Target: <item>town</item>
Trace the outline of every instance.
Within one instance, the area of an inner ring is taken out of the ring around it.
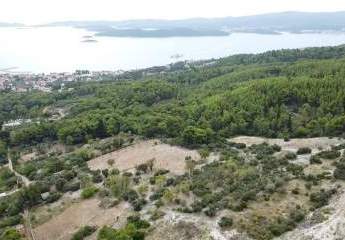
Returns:
[[[103,71],[93,72],[86,70],[78,70],[72,73],[65,72],[57,73],[28,73],[0,71],[0,90],[4,90],[16,92],[27,92],[33,90],[37,90],[46,92],[50,92],[55,87],[64,88],[64,83],[80,81],[95,81],[106,78],[113,78],[124,72],[122,71]]]
[[[168,73],[195,68],[210,67],[217,63],[213,60],[185,61],[181,61],[162,66],[158,66],[141,69],[138,69],[126,71],[122,70],[110,71],[100,71],[78,70],[74,72],[46,73],[16,72],[0,69],[0,91],[23,92],[28,92],[34,90],[46,92],[50,92],[53,90],[63,91],[64,90],[72,90],[66,87],[67,83],[77,82],[100,81],[132,80],[155,75],[162,75]]]

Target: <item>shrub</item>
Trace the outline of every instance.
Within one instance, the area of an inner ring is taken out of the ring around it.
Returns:
[[[122,194],[122,198],[126,201],[127,201],[131,203],[135,201],[139,198],[139,195],[135,190],[131,189],[127,191]]]
[[[305,216],[305,212],[301,209],[300,208],[296,208],[294,211],[290,212],[290,219],[294,222],[298,223],[304,220]]]
[[[22,217],[18,215],[14,216],[8,217],[3,218],[0,222],[0,228],[3,228],[13,226],[18,224],[21,223]]]
[[[310,196],[310,200],[314,205],[315,208],[319,208],[324,206],[328,204],[329,200],[330,199],[332,195],[336,193],[336,189],[334,189],[326,190],[322,189],[318,192],[312,193]]]
[[[202,159],[206,159],[210,154],[210,153],[208,149],[204,148],[205,149],[201,149],[200,148],[199,153]]]
[[[146,232],[145,231],[150,225],[147,221],[143,220],[141,220],[139,216],[132,216],[127,218],[127,225],[123,228],[119,229],[115,229],[105,226],[100,229],[97,239],[102,240],[144,240]]]
[[[216,216],[217,211],[215,207],[213,206],[209,206],[208,209],[207,209],[204,211],[205,215],[209,217],[213,217]]]
[[[312,152],[311,148],[307,147],[301,147],[303,148],[299,148],[297,151],[297,153],[298,155],[309,154]]]
[[[281,150],[281,146],[280,146],[276,144],[275,144],[273,145],[272,146],[273,150],[276,152],[280,152]]]
[[[111,175],[107,178],[106,182],[106,186],[110,189],[112,193],[115,197],[119,198],[123,197],[123,194],[127,192],[129,190],[130,180],[128,177],[126,177],[118,175]]]
[[[333,174],[333,175],[336,179],[345,180],[345,159],[340,159],[342,160],[336,163],[336,168]]]
[[[94,186],[89,186],[91,187],[84,188],[81,193],[81,197],[84,199],[87,199],[92,197],[97,193],[99,189],[98,188]]]
[[[291,190],[291,191],[293,194],[298,195],[300,192],[300,188],[298,187],[296,187]]]
[[[21,234],[15,229],[13,228],[8,228],[10,229],[6,229],[0,236],[0,239],[3,240],[22,240],[23,238]]]
[[[146,221],[141,219],[139,215],[132,215],[127,218],[127,223],[132,224],[138,229],[146,229],[150,227],[150,223]]]
[[[246,148],[246,144],[242,143],[236,143],[234,146],[235,148],[240,149],[245,149]]]
[[[165,213],[164,212],[157,209],[158,210],[155,210],[152,214],[150,218],[150,220],[155,221],[165,216]]]
[[[333,145],[332,150],[340,150],[345,149],[345,143],[341,144],[338,144],[340,145],[334,146]]]
[[[137,166],[136,165],[136,169],[138,172],[147,173],[149,169],[149,167],[147,163],[142,163],[144,164],[141,164]]]
[[[249,147],[252,153],[256,154],[258,157],[258,159],[260,159],[264,156],[268,155],[272,155],[273,154],[279,150],[279,151],[282,149],[275,147],[274,147],[266,143],[261,143],[263,144],[255,144]]]
[[[317,155],[314,155],[310,157],[310,164],[322,164],[322,162],[321,158]]]
[[[109,166],[113,166],[115,162],[115,160],[113,159],[109,159],[108,158],[107,163]]]
[[[339,157],[340,157],[341,153],[338,151],[334,150],[330,150],[328,151],[323,151],[317,154],[320,157],[324,159],[335,159]]]
[[[286,168],[286,170],[290,172],[294,175],[298,177],[302,175],[303,173],[303,167],[299,165],[290,163]]]
[[[52,194],[51,192],[46,200],[47,203],[51,203],[56,201],[60,199],[62,195],[61,193],[57,192],[53,192]]]
[[[134,201],[131,203],[133,207],[133,210],[138,212],[142,210],[142,208],[147,202],[146,200],[141,198],[142,199],[138,199]]]
[[[71,239],[72,240],[82,240],[86,237],[89,236],[96,231],[97,228],[94,226],[83,226],[85,227],[81,227],[76,233],[74,233]]]
[[[63,188],[63,192],[74,191],[78,191],[80,188],[81,183],[79,182],[73,182],[71,183],[66,183]]]
[[[289,160],[293,160],[297,158],[297,155],[296,154],[292,152],[289,152],[285,154],[285,158]]]
[[[95,183],[99,183],[103,181],[103,178],[100,171],[97,171],[93,173],[92,176],[92,182]]]
[[[228,217],[222,217],[218,223],[218,225],[222,228],[228,228],[232,226],[233,224],[233,219]]]
[[[165,169],[160,169],[156,171],[154,175],[155,177],[168,174],[170,171]]]
[[[271,223],[268,227],[269,231],[275,236],[279,236],[288,231],[292,230],[295,226],[295,224],[287,219],[281,218],[278,219],[278,220],[273,223]]]

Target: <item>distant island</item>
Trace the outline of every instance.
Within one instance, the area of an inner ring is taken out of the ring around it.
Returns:
[[[179,37],[192,37],[215,36],[227,36],[231,33],[219,30],[205,29],[201,29],[177,28],[172,29],[159,29],[155,30],[135,29],[111,29],[104,31],[102,31],[96,34],[98,36],[124,37],[150,38],[156,38]]]
[[[0,22],[0,27],[23,27],[26,25],[19,23],[14,23]]]
[[[295,33],[306,33],[339,32],[345,33],[345,11],[343,12],[289,12],[273,13],[257,15],[236,17],[208,18],[197,18],[176,20],[146,19],[119,21],[70,21],[56,22],[35,26],[38,27],[71,27],[84,29],[95,33],[96,36],[121,37],[152,38],[177,37],[193,37],[216,36],[226,36],[232,33],[248,33],[278,35],[284,32]],[[16,23],[0,23],[0,27],[21,27],[26,25]]]
[[[298,33],[308,32],[309,33],[332,32],[345,32],[345,12],[324,12],[320,13],[300,12],[283,12],[279,13],[273,13],[249,16],[235,17],[211,18],[199,18],[176,20],[146,19],[138,20],[116,21],[69,21],[50,23],[45,26],[64,26],[80,28],[95,32],[99,36],[122,37],[170,37],[213,36],[225,36],[231,33],[251,33],[277,35],[283,32]]]
[[[85,39],[80,42],[87,43],[94,43],[99,42],[95,39]]]
[[[89,43],[93,43],[98,42],[95,38],[94,40],[94,36],[90,35],[85,35],[84,37],[83,35],[83,40],[80,42]]]

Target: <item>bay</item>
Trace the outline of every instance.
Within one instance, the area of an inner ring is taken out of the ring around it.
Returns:
[[[13,71],[19,71],[40,73],[59,72],[70,72],[80,69],[87,69],[93,71],[107,70],[111,71],[136,69],[167,64],[182,60],[197,60],[223,57],[240,53],[260,53],[268,50],[340,45],[345,43],[345,33],[320,33],[300,34],[284,33],[280,35],[271,35],[247,33],[234,33],[228,36],[206,37],[182,37],[160,38],[127,38],[105,37],[95,37],[91,42],[87,36],[94,34],[82,29],[63,27],[47,27],[23,28],[1,27],[0,32],[0,70],[9,69]]]

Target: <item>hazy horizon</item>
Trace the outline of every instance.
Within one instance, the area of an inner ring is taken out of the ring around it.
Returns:
[[[2,12],[0,18],[0,22],[20,23],[30,25],[64,21],[115,21],[147,19],[174,20],[196,18],[209,18],[234,17],[295,11],[300,12],[338,12],[345,11],[345,2],[340,0],[318,1],[313,1],[311,5],[310,0],[296,0],[288,1],[266,0],[258,1],[250,0],[234,1],[218,0],[201,2],[196,0],[185,1],[179,0],[171,1],[145,0],[147,1],[129,0],[123,0],[114,2],[105,0],[76,0],[72,1],[64,0],[53,0],[49,1],[39,0],[24,1],[18,0],[4,0],[1,6]]]
[[[230,17],[236,18],[254,16],[267,15],[271,14],[296,13],[329,13],[338,13],[345,12],[345,10],[340,10],[338,11],[289,11],[271,12],[267,12],[255,14],[242,15],[238,16],[232,16],[230,15],[214,17],[202,17],[204,16],[196,17],[174,18],[143,18],[121,19],[95,19],[97,20],[84,19],[76,20],[64,19],[53,21],[36,23],[32,23],[9,21],[0,21],[0,23],[20,24],[29,25],[27,26],[34,25],[41,25],[54,23],[65,22],[98,22],[96,21],[103,22],[101,21],[108,22],[112,22],[133,21],[144,21],[148,20],[148,21],[152,20],[165,21],[176,21],[183,20],[204,19],[215,19],[228,18],[226,17],[232,18]]]

